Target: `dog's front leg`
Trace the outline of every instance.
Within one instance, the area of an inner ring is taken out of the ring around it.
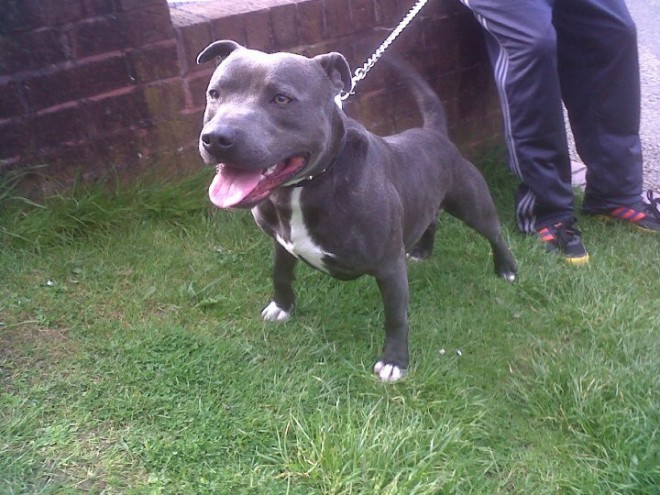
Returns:
[[[397,262],[378,273],[376,277],[384,304],[385,322],[385,339],[383,355],[374,367],[374,371],[383,382],[397,381],[404,376],[409,361],[408,348],[408,320],[407,316],[409,293],[405,256],[403,252]]]
[[[298,259],[292,255],[274,239],[274,260],[272,278],[273,276],[274,295],[270,303],[262,312],[262,317],[268,321],[286,321],[291,317],[295,304],[295,297],[293,289],[294,269]]]

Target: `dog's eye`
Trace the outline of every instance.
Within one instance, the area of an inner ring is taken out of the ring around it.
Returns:
[[[282,94],[279,94],[275,95],[272,101],[276,104],[282,106],[287,104],[291,102],[293,100],[292,99]]]
[[[220,95],[219,91],[215,89],[212,89],[208,91],[208,95],[210,99],[215,100],[217,100],[218,99]]]

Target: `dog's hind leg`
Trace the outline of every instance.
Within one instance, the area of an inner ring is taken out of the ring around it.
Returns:
[[[501,277],[510,282],[515,280],[517,268],[515,262],[502,234],[501,228],[494,205],[489,197],[487,202],[492,206],[486,207],[472,203],[467,209],[454,209],[448,202],[446,205],[447,212],[461,220],[467,225],[485,237],[489,242],[492,250],[494,266],[496,274]]]
[[[496,273],[502,278],[509,282],[515,282],[517,267],[512,255],[500,230],[500,232],[494,240],[489,239],[493,254],[494,264]]]
[[[298,259],[292,255],[274,239],[274,260],[272,277],[273,279],[274,295],[270,303],[262,312],[262,317],[268,321],[285,321],[290,318],[295,306],[295,295],[293,290],[294,270]]]
[[[464,161],[464,173],[461,177],[460,183],[454,189],[459,194],[448,194],[444,204],[446,211],[453,216],[461,220],[488,240],[492,248],[494,265],[497,275],[510,282],[515,281],[516,271],[516,264],[502,234],[501,226],[496,209],[484,178],[472,163]]]
[[[409,259],[413,261],[421,261],[429,257],[432,252],[434,244],[437,220],[434,220],[427,228],[413,248],[408,254]]]

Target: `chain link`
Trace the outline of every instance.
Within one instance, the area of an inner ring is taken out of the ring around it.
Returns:
[[[429,0],[418,0],[409,11],[399,24],[378,48],[371,57],[368,58],[361,68],[356,69],[351,81],[351,88],[349,92],[344,92],[340,95],[341,100],[346,100],[350,95],[354,94],[354,90],[357,83],[365,78],[368,72],[370,71],[386,50],[408,25]]]

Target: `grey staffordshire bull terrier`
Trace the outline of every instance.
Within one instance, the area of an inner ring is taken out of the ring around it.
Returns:
[[[383,138],[373,134],[343,112],[335,102],[336,95],[351,88],[351,72],[343,55],[333,52],[310,58],[290,53],[269,54],[243,47],[229,39],[212,43],[198,55],[198,64],[216,59],[220,61],[208,85],[204,124],[198,146],[203,160],[218,169],[209,189],[210,200],[219,208],[250,208],[257,225],[274,239],[274,297],[261,314],[266,321],[284,321],[290,317],[294,308],[294,268],[298,259],[341,280],[349,280],[367,274],[376,278],[382,297],[385,316],[385,340],[383,353],[373,369],[382,381],[396,381],[403,376],[408,365],[408,288],[406,254],[422,259],[431,253],[438,214],[444,209],[484,236],[491,244],[496,274],[511,282],[515,279],[516,265],[502,236],[500,223],[486,183],[476,167],[462,157],[447,136],[444,113],[440,100],[418,75],[404,70],[403,75],[414,94],[424,120],[424,126]]]

